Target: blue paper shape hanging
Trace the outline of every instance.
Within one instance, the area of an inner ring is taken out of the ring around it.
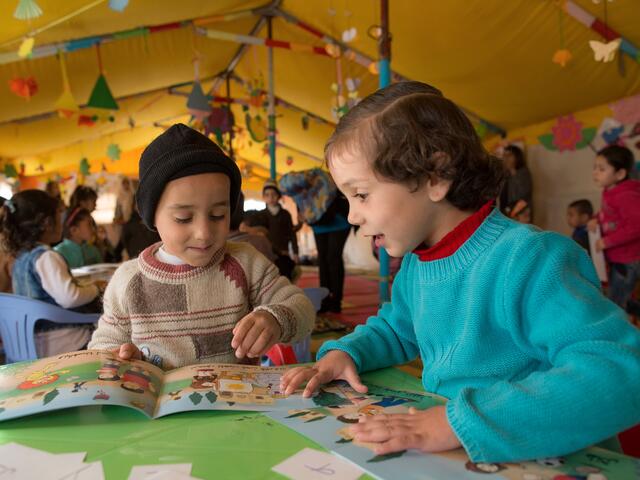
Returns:
[[[129,0],[109,0],[109,7],[113,10],[119,12],[121,12],[128,6]]]

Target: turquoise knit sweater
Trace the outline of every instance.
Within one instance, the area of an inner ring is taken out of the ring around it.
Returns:
[[[425,389],[449,398],[446,409],[450,424],[473,462],[503,462],[563,455],[606,439],[640,421],[640,333],[629,324],[624,313],[600,293],[596,274],[587,253],[569,238],[513,222],[494,210],[468,240],[450,257],[422,263],[415,254],[406,255],[393,285],[392,301],[351,334],[337,341],[326,342],[319,351],[318,359],[332,349],[343,350],[351,356],[360,372],[401,364],[420,356],[424,365],[422,381]]]

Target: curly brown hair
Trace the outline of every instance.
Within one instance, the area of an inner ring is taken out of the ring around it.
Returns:
[[[341,119],[325,147],[325,156],[329,164],[336,155],[344,152],[355,153],[369,159],[374,172],[384,178],[406,185],[414,192],[434,176],[452,182],[445,199],[460,210],[476,210],[499,194],[506,175],[502,162],[486,151],[467,116],[450,100],[444,97],[438,89],[419,82],[401,82],[384,88],[365,98]]]
[[[0,236],[5,250],[14,255],[24,250],[29,250],[35,247],[48,227],[56,222],[56,216],[58,212],[59,201],[43,191],[34,189],[20,192],[15,195],[0,208]]]

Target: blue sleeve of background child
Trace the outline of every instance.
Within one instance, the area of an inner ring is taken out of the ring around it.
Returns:
[[[473,461],[511,461],[563,455],[608,438],[640,421],[640,333],[629,324],[623,311],[601,295],[593,266],[585,252],[569,239],[548,232],[537,244],[528,243],[514,250],[509,267],[508,285],[496,286],[503,294],[503,310],[498,321],[511,332],[515,342],[539,362],[538,368],[519,379],[498,379],[490,388],[465,388],[447,404],[447,415],[450,423]]]
[[[320,349],[317,355],[318,360],[330,350],[340,350],[349,354],[354,361],[359,372],[373,370],[408,362],[416,358],[419,352],[415,336],[411,309],[406,300],[407,277],[405,265],[406,260],[394,280],[392,292],[392,302],[384,304],[375,316],[370,317],[364,325],[360,325],[350,334],[338,340],[325,342]]]

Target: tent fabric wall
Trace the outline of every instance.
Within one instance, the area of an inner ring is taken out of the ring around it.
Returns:
[[[624,55],[624,76],[617,62],[596,63],[587,42],[600,37],[568,16],[562,16],[566,46],[574,57],[564,69],[550,61],[553,54],[560,46],[558,5],[554,0],[500,2],[493,0],[454,2],[399,0],[391,2],[392,68],[403,77],[431,83],[468,110],[475,121],[482,118],[508,130],[510,139],[530,125],[544,132],[557,116],[600,105],[604,116],[607,103],[640,91],[640,64]],[[62,90],[61,69],[55,56],[0,64],[0,162],[25,163],[27,175],[48,175],[75,171],[81,158],[87,158],[93,168],[135,175],[137,157],[146,144],[172,122],[188,120],[185,97],[169,93],[169,87],[194,81],[193,59],[196,51],[202,55],[200,68],[205,92],[213,85],[211,78],[225,69],[241,45],[203,37],[187,26],[139,37],[111,41],[100,47],[106,78],[120,106],[113,122],[99,122],[93,127],[79,127],[74,119],[61,119],[55,115],[27,122],[24,117],[49,113]],[[278,97],[326,121],[311,121],[308,131],[301,128],[301,112],[277,106],[278,137],[277,160],[278,173],[321,165],[323,145],[332,130],[334,94],[330,85],[337,81],[336,60],[325,56],[275,49],[275,92]],[[36,36],[36,46],[135,28],[183,21],[268,6],[265,0],[222,0],[214,2],[184,0],[180,2],[135,0],[120,14],[109,9],[106,2]],[[279,7],[332,37],[340,38],[343,30],[356,26],[359,35],[348,45],[373,59],[377,57],[377,42],[366,34],[369,27],[379,22],[378,2],[371,0],[283,0]],[[21,36],[87,4],[88,0],[38,0],[44,14],[28,23],[12,18],[15,2],[0,3],[0,54],[16,50]],[[72,91],[78,103],[85,103],[99,73],[94,47],[65,54]],[[608,6],[608,23],[632,43],[640,44],[640,11],[635,0],[617,0]],[[250,165],[254,176],[246,179],[249,189],[258,191],[269,162],[262,144],[246,144],[236,152],[242,165]],[[233,72],[244,80],[267,79],[265,47],[249,47]],[[275,39],[323,47],[325,42],[278,15],[272,23]],[[343,57],[341,64],[344,77],[361,78],[360,97],[376,89],[377,78],[361,66]],[[17,76],[35,76],[41,90],[28,102],[10,93],[6,82]],[[213,23],[211,28],[246,35],[255,27],[259,16],[251,15],[238,19]],[[547,156],[532,151],[534,177],[539,176],[540,195],[551,196],[556,191],[540,170]],[[601,18],[603,7],[588,0],[575,0],[582,8]],[[119,161],[106,159],[106,146],[116,142],[123,152]],[[247,90],[231,81],[231,97],[247,98]],[[543,214],[551,200],[537,208],[544,225],[560,226]],[[242,107],[232,106],[237,119],[242,123]],[[217,95],[226,95],[223,81],[218,83]],[[585,182],[576,192],[590,189]],[[175,90],[189,92],[189,84]],[[267,29],[262,28],[256,35],[264,37]],[[527,136],[536,145],[537,134]]]

